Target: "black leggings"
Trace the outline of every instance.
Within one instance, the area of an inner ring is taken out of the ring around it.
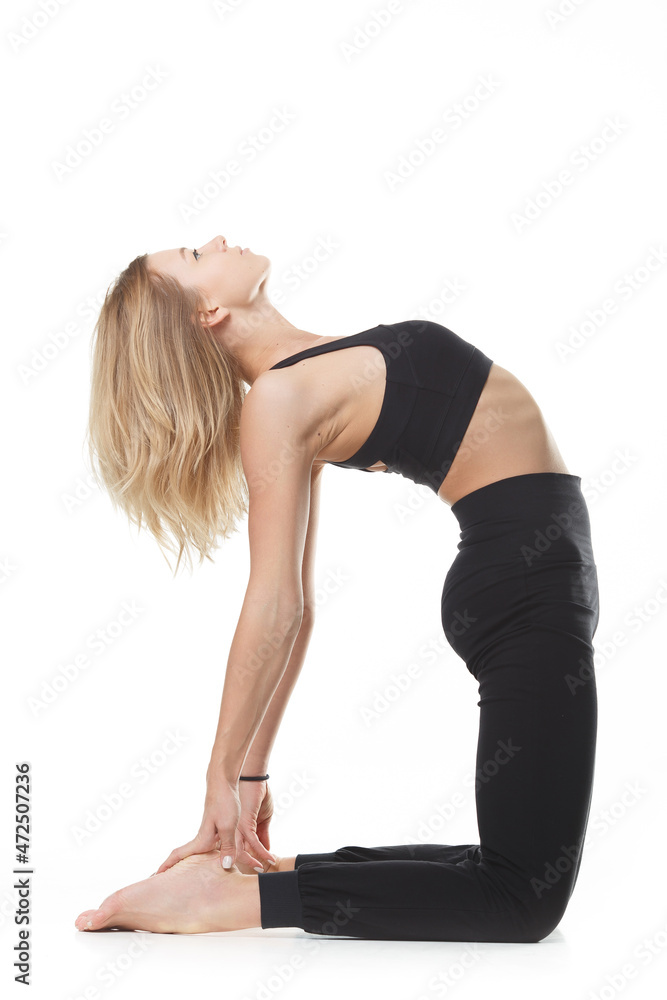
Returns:
[[[478,682],[480,715],[475,792],[480,844],[452,845],[424,844],[377,847],[344,846],[331,853],[297,854],[294,871],[258,874],[262,928],[296,926],[311,933],[363,938],[496,942],[540,942],[561,920],[576,881],[587,824],[594,775],[597,705],[592,642],[599,618],[597,571],[592,549],[589,515],[578,476],[556,473],[533,473],[503,479],[473,491],[450,507],[461,527],[457,554],[445,578],[442,596],[442,623],[448,641]]]

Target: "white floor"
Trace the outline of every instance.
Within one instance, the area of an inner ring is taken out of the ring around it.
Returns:
[[[264,1000],[284,996],[293,1000],[334,997],[428,1000],[447,996],[520,1000],[563,1000],[613,1000],[616,996],[653,999],[664,995],[667,981],[667,908],[664,904],[664,877],[654,880],[652,892],[643,862],[621,868],[617,843],[591,851],[562,924],[545,941],[534,945],[443,942],[376,941],[316,936],[297,928],[257,929],[202,935],[170,935],[115,931],[97,934],[77,932],[72,923],[81,909],[99,905],[106,894],[128,883],[127,870],[136,870],[136,860],[110,859],[94,878],[84,875],[85,867],[64,859],[59,876],[34,875],[32,988],[26,995],[17,984],[10,988],[11,997],[28,995],[35,1000],[101,1000],[105,998],[184,998],[198,995],[237,1000]],[[3,965],[7,971],[15,942],[12,885],[6,881],[2,891],[0,941]],[[40,864],[41,871],[57,872],[57,864]],[[599,885],[609,886],[600,894]]]

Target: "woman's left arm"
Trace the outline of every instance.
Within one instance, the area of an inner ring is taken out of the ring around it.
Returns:
[[[281,681],[301,625],[301,613],[295,604],[282,610],[269,608],[263,600],[252,600],[247,593],[231,646],[225,676],[219,718],[207,776],[207,780],[220,780],[236,787],[247,754],[275,692]]]
[[[284,673],[303,619],[302,561],[309,517],[311,470],[319,445],[316,425],[305,426],[303,406],[287,386],[272,379],[260,386],[257,381],[243,403],[240,437],[241,455],[249,491],[248,524],[250,551],[250,578],[228,658],[218,723],[207,774],[207,791],[204,816],[196,838],[173,852],[158,870],[164,870],[188,855],[211,850],[220,841],[220,856],[236,857],[239,812],[238,781],[247,754]],[[250,845],[260,863],[269,854],[259,842]]]
[[[323,465],[314,465],[311,471],[309,516],[301,571],[303,606],[300,628],[294,641],[287,665],[264,716],[243,764],[242,771],[247,775],[260,775],[268,772],[270,768],[270,754],[288,703],[303,666],[314,627],[315,615],[315,588],[314,577],[316,542],[317,538]]]

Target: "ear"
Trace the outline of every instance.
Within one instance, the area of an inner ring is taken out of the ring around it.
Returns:
[[[200,310],[198,316],[201,323],[205,326],[212,327],[223,321],[230,314],[230,310],[219,305],[207,310]]]

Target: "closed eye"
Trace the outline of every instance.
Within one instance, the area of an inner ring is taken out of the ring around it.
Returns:
[[[195,260],[198,260],[201,255],[202,254],[198,253],[196,249],[195,249],[192,251],[195,257]]]

